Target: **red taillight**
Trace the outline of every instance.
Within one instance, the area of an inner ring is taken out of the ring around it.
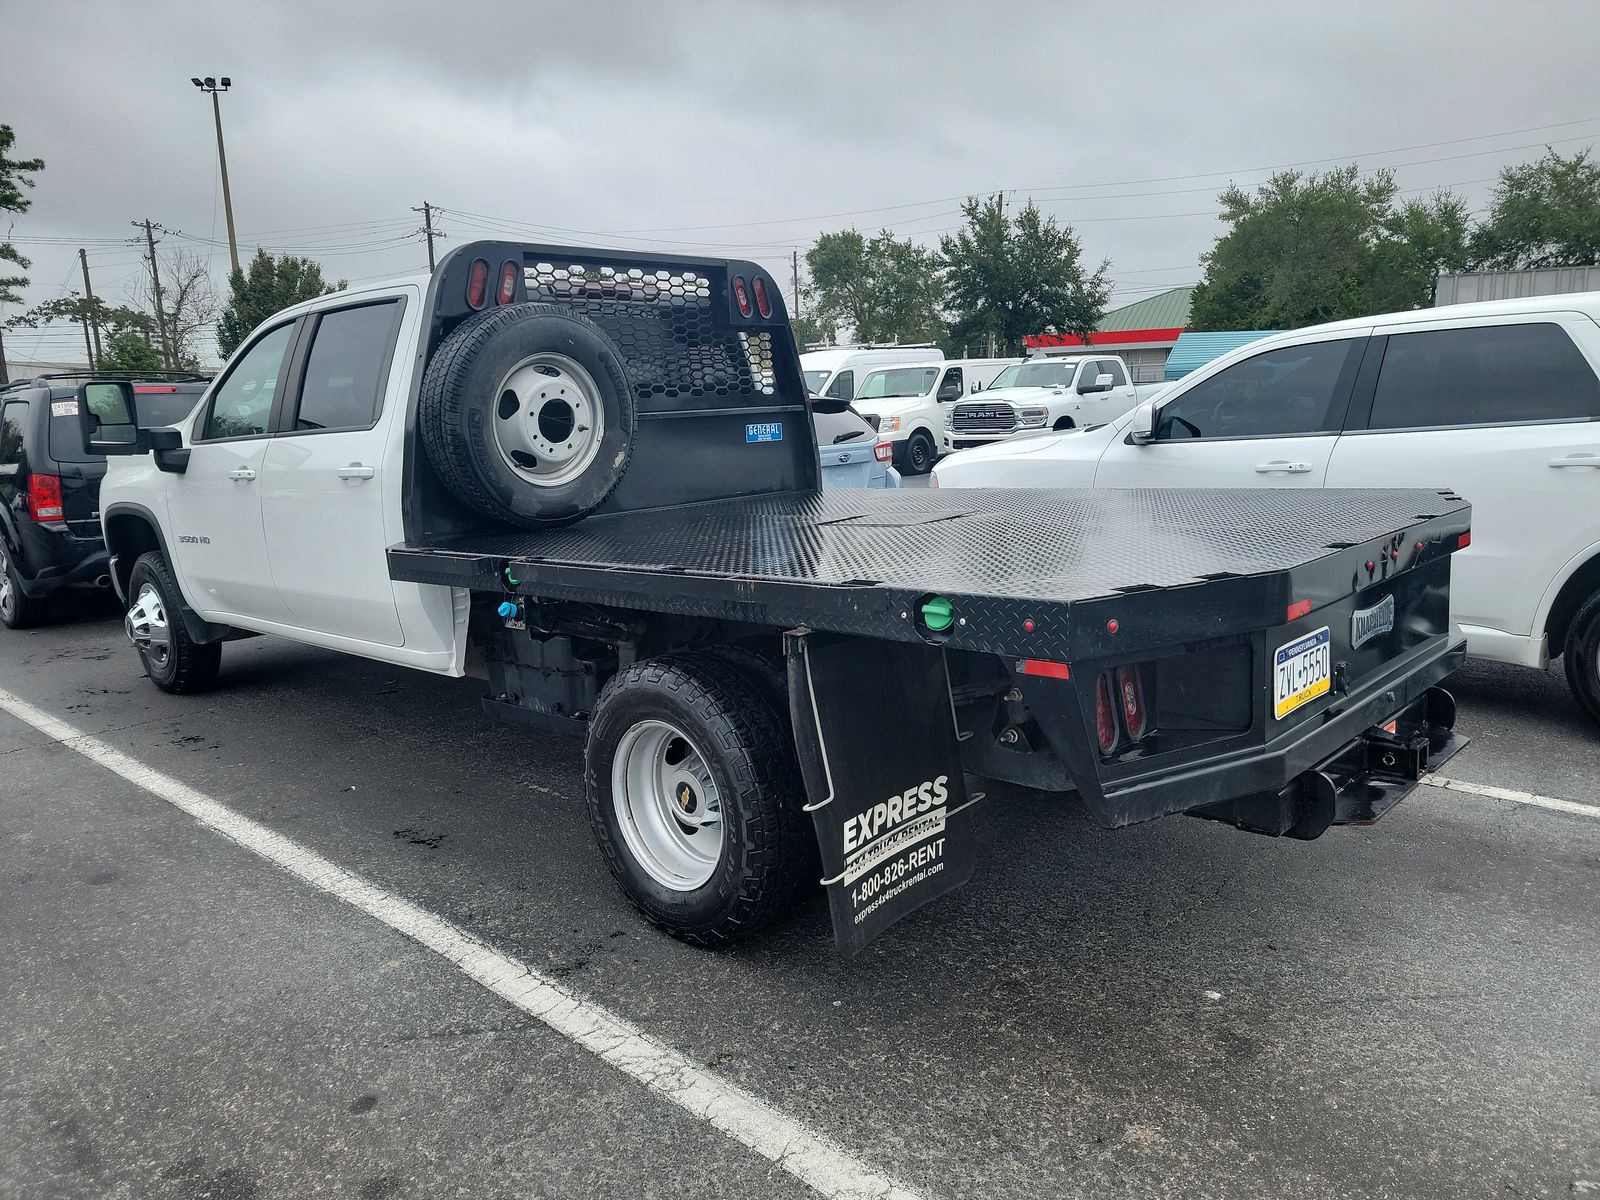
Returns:
[[[764,278],[760,276],[755,276],[752,281],[752,286],[756,308],[762,318],[769,318],[772,312],[770,300]]]
[[[734,276],[731,285],[735,302],[741,315],[747,318],[752,315],[752,307],[745,280],[742,276]]]
[[[1287,620],[1291,622],[1309,614],[1312,610],[1312,602],[1308,598],[1290,604],[1287,609]]]
[[[60,478],[54,475],[34,474],[29,477],[28,501],[30,518],[36,522],[57,522],[62,520],[64,514]]]
[[[892,444],[886,441],[882,441],[875,444],[873,448],[874,457],[876,461],[886,463],[892,461]]]
[[[1111,684],[1109,674],[1102,673],[1096,680],[1096,731],[1099,748],[1103,754],[1109,754],[1115,749],[1118,739],[1118,732]]]
[[[179,390],[176,386],[167,385],[163,386],[151,385],[135,385],[133,391],[137,394],[173,394]]]
[[[466,293],[466,301],[473,310],[481,310],[487,302],[487,283],[490,269],[487,261],[481,258],[473,261],[470,270]]]
[[[1470,546],[1472,537],[1470,530],[1459,535],[1457,545],[1457,549],[1463,549]]]
[[[508,260],[501,267],[496,298],[498,305],[505,305],[510,303],[515,299],[518,276],[521,269],[518,263]]]
[[[1135,666],[1123,666],[1116,669],[1117,690],[1122,712],[1123,724],[1132,740],[1137,741],[1143,737],[1148,729],[1148,718],[1139,674]]]

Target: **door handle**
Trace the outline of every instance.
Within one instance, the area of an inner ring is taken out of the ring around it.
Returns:
[[[1254,467],[1255,473],[1268,474],[1299,474],[1310,473],[1312,469],[1311,464],[1303,462],[1293,462],[1282,460],[1275,460],[1258,464]]]
[[[1549,467],[1558,469],[1569,468],[1580,468],[1593,469],[1600,468],[1600,454],[1581,452],[1564,457],[1552,459],[1547,463]]]
[[[336,473],[339,478],[347,480],[364,480],[373,478],[375,474],[375,467],[356,463],[352,463],[346,466],[337,469]]]
[[[228,477],[237,482],[243,483],[252,481],[256,479],[257,474],[253,469],[247,468],[237,468],[228,472]]]

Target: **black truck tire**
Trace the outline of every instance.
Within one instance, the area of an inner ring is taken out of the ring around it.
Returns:
[[[815,840],[803,804],[789,731],[781,725],[761,684],[721,655],[704,652],[667,655],[622,669],[603,689],[591,718],[585,759],[586,789],[592,826],[602,855],[630,901],[656,926],[692,944],[713,948],[752,934],[793,909],[804,890],[817,883]]]
[[[937,461],[938,453],[932,437],[924,430],[916,430],[908,438],[904,455],[904,464],[907,475],[922,475],[930,471]]]
[[[572,522],[596,508],[621,481],[634,447],[636,407],[617,347],[593,321],[552,305],[526,303],[500,308],[467,321],[441,343],[426,371],[419,398],[418,424],[429,463],[454,494],[477,512],[499,521],[530,528]]]
[[[19,571],[13,562],[9,550],[0,541],[0,623],[8,628],[18,630],[30,628],[44,620],[48,612],[48,604],[26,596],[22,590]]]
[[[1578,609],[1569,628],[1562,656],[1570,688],[1580,705],[1591,719],[1600,724],[1600,592],[1596,592]]]
[[[213,688],[220,666],[222,647],[220,642],[199,643],[190,638],[181,615],[183,599],[159,551],[149,551],[138,558],[130,574],[127,591],[128,607],[124,626],[143,663],[149,679],[161,690],[176,694],[192,694]]]

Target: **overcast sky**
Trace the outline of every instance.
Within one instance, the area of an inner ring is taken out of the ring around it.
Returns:
[[[48,161],[12,239],[33,261],[30,305],[81,286],[76,248],[88,249],[97,293],[125,303],[141,269],[129,221],[148,216],[171,230],[163,250],[180,245],[208,256],[221,291],[228,259],[210,104],[189,77],[228,74],[235,85],[221,100],[242,258],[258,245],[317,257],[330,279],[369,280],[425,267],[416,205],[440,204],[447,247],[494,231],[560,243],[648,247],[760,259],[787,285],[789,255],[824,229],[882,227],[930,241],[957,224],[959,196],[1005,189],[1076,225],[1090,259],[1110,258],[1119,303],[1198,278],[1197,258],[1216,238],[1215,194],[1231,180],[1252,186],[1272,168],[1324,159],[1391,167],[1408,193],[1449,185],[1480,209],[1500,166],[1538,156],[1545,141],[1568,153],[1600,138],[1600,2],[1206,3],[666,3],[424,2],[199,4],[0,0],[4,45],[0,121],[15,128],[18,154]],[[8,335],[11,358],[81,358],[81,335],[71,328]]]

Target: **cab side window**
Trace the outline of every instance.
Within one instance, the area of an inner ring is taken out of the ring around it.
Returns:
[[[1393,334],[1389,337],[1376,383],[1370,429],[1431,428],[1600,418],[1600,380],[1560,325],[1542,322]]]
[[[1235,363],[1161,407],[1155,432],[1158,440],[1294,436],[1338,432],[1349,396],[1350,378],[1346,369],[1352,362],[1357,340],[1337,340],[1279,347]]]
[[[25,402],[12,401],[4,404],[3,413],[0,417],[0,479],[10,479],[16,476],[23,457],[24,432],[30,406]]]
[[[377,418],[399,303],[392,301],[326,312],[318,320],[306,364],[294,426],[295,431],[371,428]]]
[[[947,368],[936,395],[948,395],[953,391],[958,399],[965,394],[964,378],[962,369],[957,367]]]
[[[234,367],[218,386],[213,394],[199,440],[211,440],[265,435],[268,430],[274,399],[282,385],[287,365],[286,358],[294,327],[292,322],[274,329],[259,340]]]
[[[854,398],[854,374],[852,369],[838,372],[826,393],[827,397],[840,399],[848,401]]]
[[[1101,360],[1098,369],[1100,374],[1111,374],[1113,387],[1121,387],[1126,385],[1128,381],[1120,363],[1115,360]]]

